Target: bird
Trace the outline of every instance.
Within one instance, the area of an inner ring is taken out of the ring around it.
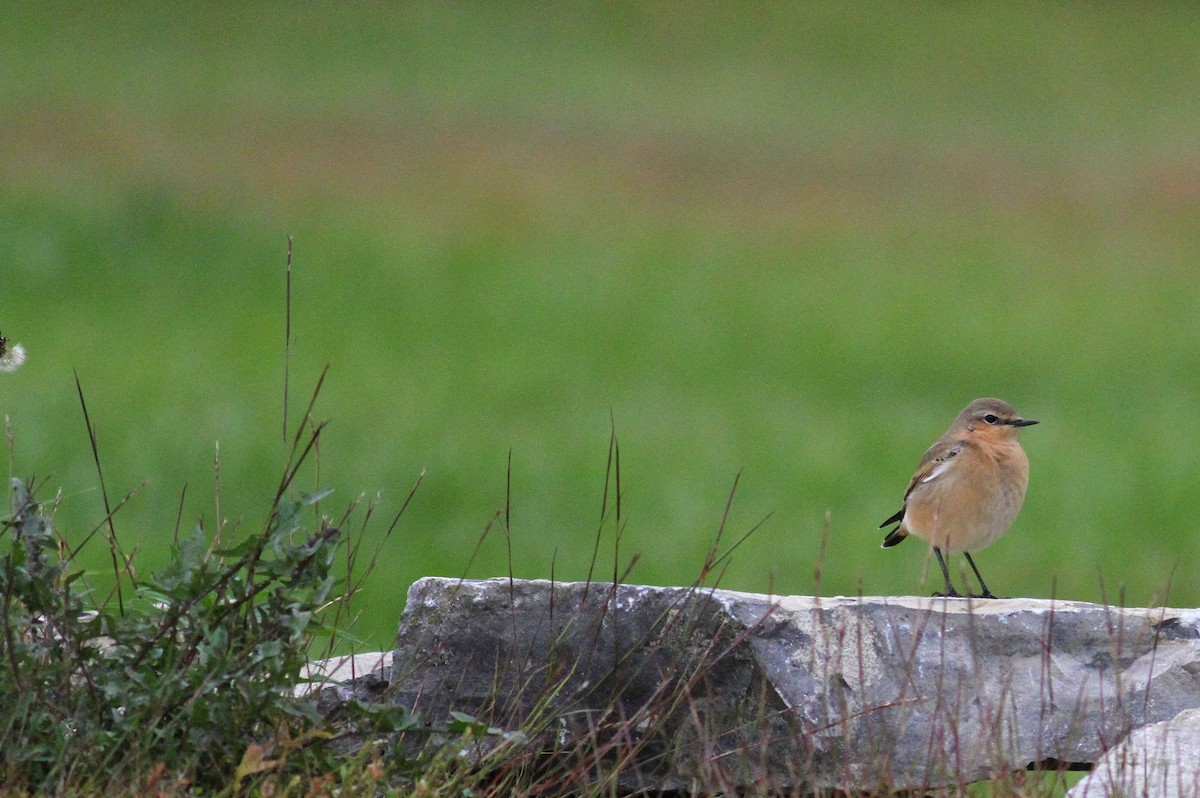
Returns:
[[[947,431],[924,453],[904,495],[903,507],[880,525],[880,529],[899,522],[883,539],[882,548],[896,545],[912,534],[929,542],[945,579],[945,591],[934,596],[962,597],[953,586],[943,554],[963,552],[983,591],[967,597],[994,599],[970,554],[989,546],[1008,531],[1022,506],[1028,485],[1029,462],[1017,438],[1020,429],[1040,422],[1021,417],[1009,403],[995,398],[979,398],[967,404]]]

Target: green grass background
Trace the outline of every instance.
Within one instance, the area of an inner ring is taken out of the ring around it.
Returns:
[[[285,236],[295,236],[293,412],[298,413],[324,363],[333,363],[316,415],[331,420],[310,485],[333,485],[332,513],[360,494],[379,497],[379,515],[362,534],[371,549],[420,472],[425,479],[360,598],[360,633],[376,647],[390,641],[408,584],[424,574],[458,575],[505,494],[506,459],[512,450],[512,572],[522,577],[587,575],[602,497],[611,416],[622,446],[622,566],[639,553],[632,581],[685,584],[696,576],[740,471],[727,539],[771,517],[736,554],[721,584],[746,591],[812,592],[826,512],[831,517],[819,588],[823,594],[923,594],[927,550],[919,541],[883,552],[876,525],[895,510],[918,456],[972,397],[996,394],[1044,423],[1022,434],[1033,467],[1030,494],[1012,533],[976,559],[998,594],[1151,603],[1199,605],[1200,435],[1200,11],[1186,4],[806,4],[41,4],[5,3],[0,31],[0,329],[30,352],[25,368],[0,378],[0,410],[12,420],[15,475],[46,477],[45,499],[61,487],[60,527],[76,543],[104,516],[71,370],[81,377],[113,496],[149,481],[116,519],[118,536],[148,570],[165,559],[185,483],[185,523],[214,522],[213,446],[220,441],[220,514],[245,533],[261,526],[281,468]],[[507,543],[497,534],[485,540],[471,576],[507,574]],[[84,552],[102,585],[107,552],[97,539]],[[606,527],[598,571],[612,573],[612,526]]]

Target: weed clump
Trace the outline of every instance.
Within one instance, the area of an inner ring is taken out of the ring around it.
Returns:
[[[0,767],[6,788],[46,792],[134,784],[151,772],[189,789],[221,788],[235,781],[234,766],[256,751],[254,771],[284,766],[271,752],[280,739],[295,741],[315,728],[319,719],[312,703],[290,690],[306,660],[309,642],[322,627],[321,610],[339,581],[332,569],[340,538],[338,529],[322,521],[316,530],[305,529],[302,517],[325,493],[278,498],[262,532],[226,549],[209,540],[200,526],[176,542],[172,561],[164,570],[136,584],[134,597],[118,612],[98,601],[46,511],[23,480],[12,480],[12,513],[1,522],[9,534],[0,551]],[[317,749],[293,744],[287,752],[287,767],[302,767]]]

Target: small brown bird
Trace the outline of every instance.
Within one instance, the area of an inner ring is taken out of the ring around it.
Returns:
[[[997,541],[1010,527],[1024,502],[1028,481],[1029,462],[1018,440],[1019,428],[1039,423],[1035,420],[1021,418],[1010,404],[992,397],[971,401],[950,427],[925,453],[905,493],[903,507],[879,527],[899,522],[884,538],[883,547],[895,546],[911,534],[930,542],[943,575],[946,591],[935,596],[960,597],[952,582],[942,553],[963,552],[983,589],[977,598],[994,598],[970,555]]]

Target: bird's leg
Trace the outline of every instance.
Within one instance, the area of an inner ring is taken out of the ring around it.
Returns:
[[[946,593],[934,593],[934,597],[961,597],[952,584],[947,566],[939,548],[934,545],[933,550],[943,574],[946,588]]]
[[[964,552],[965,557],[975,574],[982,588],[982,593],[976,596],[971,597],[980,598],[994,599],[998,598],[989,591],[978,569],[969,553]]]

